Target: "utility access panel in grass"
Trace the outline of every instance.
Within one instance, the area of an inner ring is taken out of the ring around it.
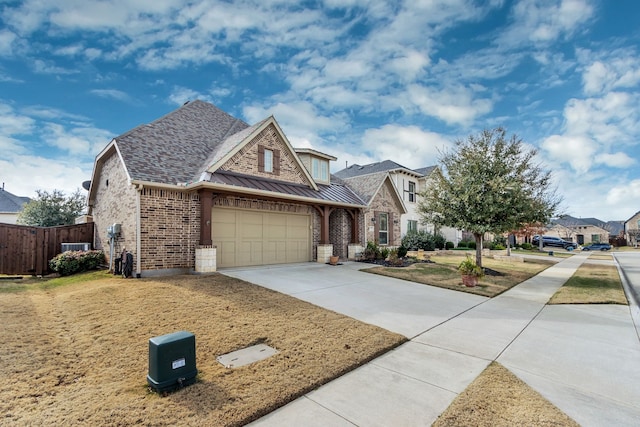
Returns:
[[[197,375],[196,363],[195,340],[194,334],[184,331],[177,332],[155,337],[149,339],[149,366],[147,378],[147,382],[152,388],[158,392],[167,392],[194,383]]]

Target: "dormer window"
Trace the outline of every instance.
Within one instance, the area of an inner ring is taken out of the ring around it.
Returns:
[[[329,180],[328,172],[329,168],[329,164],[327,160],[316,158],[312,158],[312,178],[317,181],[321,181],[326,182]]]

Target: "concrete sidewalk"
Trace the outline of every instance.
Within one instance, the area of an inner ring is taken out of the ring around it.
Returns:
[[[307,264],[280,268],[224,271],[224,273],[271,288],[411,337],[411,341],[254,422],[253,426],[334,426],[430,425],[438,416],[484,369],[492,360],[496,359],[582,425],[637,425],[640,417],[640,347],[627,306],[544,306],[549,298],[585,260],[589,254],[578,254],[556,264],[533,278],[492,299],[405,282],[359,272],[360,263],[348,263],[340,267]]]

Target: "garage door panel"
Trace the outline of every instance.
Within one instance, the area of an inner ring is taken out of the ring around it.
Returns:
[[[213,208],[212,213],[212,240],[218,248],[218,267],[227,267],[259,265],[298,262],[305,262],[310,260],[311,246],[310,219],[309,215],[303,215],[273,212],[267,212],[220,208]]]

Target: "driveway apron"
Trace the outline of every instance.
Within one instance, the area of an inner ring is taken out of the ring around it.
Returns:
[[[499,361],[566,413],[584,425],[631,425],[627,421],[640,419],[639,395],[640,373],[630,362],[640,360],[640,344],[629,331],[635,332],[629,318],[625,319],[621,307],[600,306],[581,310],[575,306],[545,306],[547,301],[587,258],[589,254],[578,254],[564,260],[499,296],[491,299],[360,272],[361,263],[348,263],[335,267],[319,264],[303,264],[236,270],[225,270],[221,273],[255,283],[407,336],[411,341],[298,399],[251,424],[257,426],[324,426],[328,425],[387,426],[391,425],[418,426],[430,425],[471,382],[495,359]],[[611,377],[611,387],[597,389],[602,379],[599,370],[609,361],[608,374],[618,364],[606,356],[612,351],[602,345],[614,347],[615,357],[631,374],[627,380],[621,372]],[[602,409],[615,408],[615,416]],[[610,327],[593,328],[602,322]],[[617,383],[624,386],[615,393]],[[578,349],[580,356],[572,355]]]

